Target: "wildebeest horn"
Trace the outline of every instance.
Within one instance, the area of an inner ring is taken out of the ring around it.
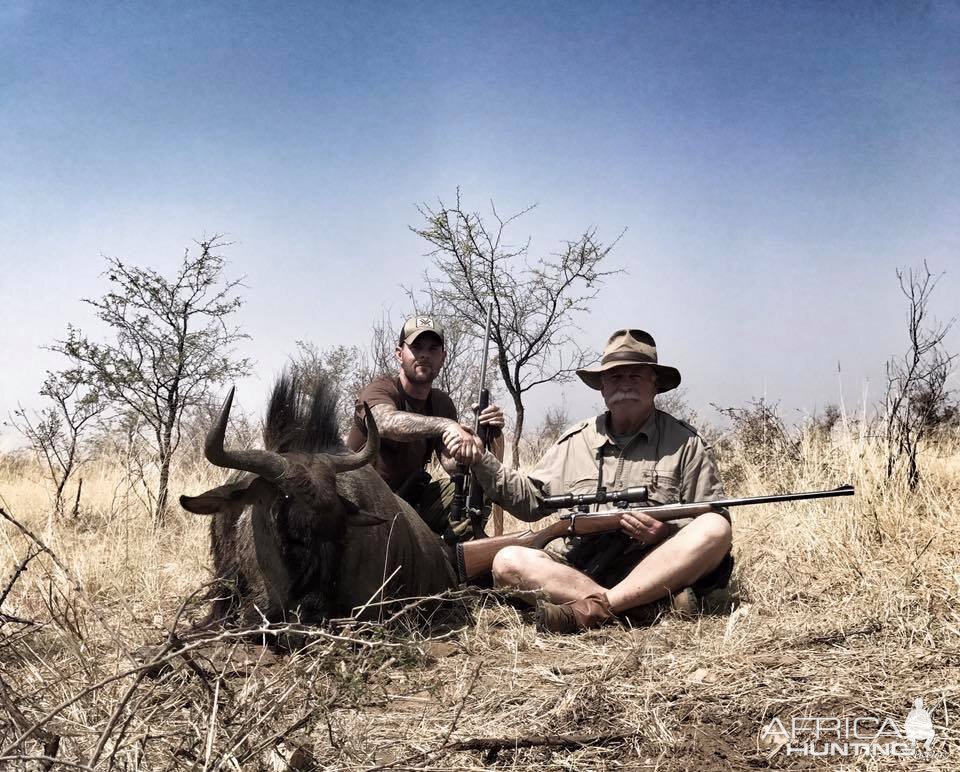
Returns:
[[[287,464],[282,455],[274,452],[263,450],[237,451],[225,451],[224,446],[224,438],[235,389],[231,387],[216,421],[207,434],[205,442],[205,456],[212,464],[224,468],[250,472],[270,480],[276,480],[284,474]]]
[[[358,452],[347,454],[329,456],[336,472],[343,472],[358,469],[371,462],[376,456],[379,450],[380,442],[380,435],[370,407],[364,402],[364,416],[367,435],[364,447]]]

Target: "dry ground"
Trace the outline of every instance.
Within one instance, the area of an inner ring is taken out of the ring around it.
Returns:
[[[915,495],[884,479],[879,451],[868,439],[841,431],[829,440],[805,438],[799,462],[725,454],[738,495],[854,483],[856,498],[735,511],[737,605],[690,621],[667,615],[647,628],[610,628],[575,636],[540,636],[524,612],[484,594],[473,597],[476,624],[428,639],[380,627],[341,627],[309,632],[310,644],[288,657],[230,639],[192,644],[189,656],[174,655],[160,677],[145,677],[136,649],[165,641],[182,604],[208,577],[205,521],[178,514],[161,534],[153,533],[140,505],[110,467],[87,468],[81,517],[76,522],[53,522],[40,475],[31,464],[0,463],[0,505],[57,557],[42,553],[15,572],[38,545],[7,519],[0,532],[2,610],[0,639],[0,768],[39,769],[46,754],[56,768],[137,769],[529,769],[958,769],[960,755],[960,446],[930,448],[923,487]],[[786,748],[762,732],[773,717],[892,718],[900,728],[916,697],[923,697],[937,731],[930,750],[911,758],[788,755]],[[196,492],[215,480],[202,469],[181,471],[176,490]]]

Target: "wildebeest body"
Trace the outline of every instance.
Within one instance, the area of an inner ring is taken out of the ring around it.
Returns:
[[[335,400],[322,383],[310,396],[302,393],[296,380],[285,376],[277,382],[267,413],[263,451],[225,451],[222,444],[233,392],[207,437],[207,458],[217,465],[246,471],[224,485],[194,497],[181,497],[181,504],[190,511],[212,515],[211,545],[215,574],[230,590],[216,599],[209,621],[250,623],[294,619],[307,623],[353,613],[357,608],[374,601],[364,616],[376,616],[380,600],[437,594],[457,584],[446,547],[406,502],[398,498],[370,465],[379,439],[372,416],[367,413],[369,444],[357,454],[345,450],[338,436],[334,410]]]

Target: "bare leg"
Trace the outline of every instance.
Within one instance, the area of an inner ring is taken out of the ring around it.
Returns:
[[[631,572],[625,579],[607,591],[607,596],[613,609],[618,613],[641,605],[648,604],[691,585],[698,579],[716,568],[730,549],[731,541],[731,528],[727,520],[718,514],[708,513],[698,517],[674,536],[650,552]]]
[[[496,587],[512,587],[523,590],[544,590],[552,602],[561,603],[585,597],[592,594],[605,592],[605,588],[593,581],[590,577],[575,569],[555,561],[546,553],[540,550],[517,546],[511,546],[500,550],[494,558],[492,569]]]
[[[731,529],[729,523],[719,515],[708,513],[697,518],[647,555],[624,580],[608,590],[577,570],[554,561],[543,551],[521,547],[506,547],[497,554],[493,563],[493,573],[496,584],[524,589],[543,589],[553,603],[563,603],[605,592],[612,608],[618,613],[640,605],[648,604],[690,585],[718,566],[731,546]]]

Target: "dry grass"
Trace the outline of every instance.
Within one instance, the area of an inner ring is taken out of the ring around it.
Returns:
[[[47,497],[31,464],[0,465],[0,504],[56,555],[38,554],[17,577],[1,609],[9,616],[0,629],[0,766],[39,769],[45,746],[63,768],[202,769],[405,769],[744,769],[748,768],[955,769],[960,765],[960,447],[948,445],[930,453],[924,485],[915,495],[886,481],[877,448],[867,439],[842,431],[827,440],[805,435],[796,460],[746,458],[736,447],[725,450],[724,465],[738,468],[738,494],[856,484],[855,499],[741,509],[735,513],[737,609],[687,621],[668,615],[646,629],[609,628],[577,636],[544,636],[536,633],[526,613],[482,593],[473,597],[476,624],[433,639],[377,626],[308,631],[309,645],[283,658],[232,638],[190,642],[189,657],[170,655],[166,673],[147,679],[135,650],[164,641],[184,600],[208,578],[204,520],[177,515],[162,534],[153,533],[141,506],[111,468],[87,469],[82,517],[75,523],[50,523]],[[791,756],[761,741],[761,729],[773,717],[819,716],[904,718],[915,697],[923,697],[938,729],[932,755],[913,759]],[[2,522],[3,588],[36,546],[9,521]],[[174,490],[196,491],[215,480],[201,470],[182,475]]]

